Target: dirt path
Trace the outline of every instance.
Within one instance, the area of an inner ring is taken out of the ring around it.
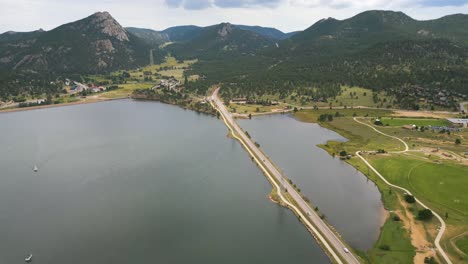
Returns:
[[[448,118],[452,117],[458,113],[448,112],[442,112],[417,111],[416,111],[395,110],[394,109],[394,114],[391,116],[411,117],[422,117],[441,118]]]
[[[440,245],[440,241],[446,229],[446,224],[442,217],[432,210],[425,204],[415,197],[416,202],[421,206],[432,211],[434,216],[438,219],[441,225],[439,229],[435,238],[434,243],[439,253],[448,264],[452,264],[452,262],[446,253]],[[391,183],[378,171],[361,155],[361,151],[356,151],[356,156],[360,158],[374,173],[388,185],[392,187],[396,188],[409,194],[412,192],[400,186]],[[400,138],[389,135],[384,133],[380,131],[368,124],[359,121],[355,116],[354,121],[355,121],[361,124],[368,126],[372,128],[377,132],[386,136],[397,139],[402,142],[405,146],[405,151],[393,152],[394,153],[405,153],[409,151],[407,143]]]
[[[424,258],[433,256],[433,257],[437,258],[437,257],[433,249],[434,245],[428,240],[423,224],[417,222],[413,215],[408,209],[408,204],[402,200],[400,196],[398,196],[399,201],[405,210],[405,213],[399,211],[395,211],[402,221],[404,226],[408,231],[410,235],[412,245],[416,248],[416,254],[414,258],[413,263],[424,263]]]

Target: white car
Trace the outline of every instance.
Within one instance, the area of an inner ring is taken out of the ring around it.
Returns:
[[[343,248],[345,252],[345,253],[349,253],[349,250],[347,248]]]
[[[307,213],[308,216],[311,216],[311,212],[309,210]]]

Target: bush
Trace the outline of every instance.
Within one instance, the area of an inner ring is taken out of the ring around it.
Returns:
[[[340,156],[343,157],[347,156],[347,152],[344,150],[343,149],[340,153]]]
[[[378,247],[382,250],[389,251],[390,250],[390,246],[385,244],[381,245]]]
[[[414,196],[407,194],[405,194],[404,198],[407,203],[415,203],[415,199]]]
[[[393,217],[393,221],[401,221],[400,217],[398,215],[394,215]]]
[[[430,257],[425,257],[424,259],[424,263],[427,264],[437,264],[437,263],[434,257],[432,256]]]
[[[425,221],[432,219],[433,215],[432,211],[428,209],[423,209],[418,211],[418,216],[416,217],[420,220]]]

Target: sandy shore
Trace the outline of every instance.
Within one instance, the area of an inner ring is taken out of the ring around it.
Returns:
[[[19,107],[15,108],[11,108],[2,110],[0,110],[0,114],[3,113],[7,113],[23,111],[35,110],[40,109],[49,108],[62,107],[76,105],[82,104],[97,103],[101,102],[117,100],[128,99],[128,97],[112,98],[101,98],[95,97],[97,98],[91,98],[88,100],[84,100],[75,102],[58,104],[54,104],[37,106],[19,108]]]

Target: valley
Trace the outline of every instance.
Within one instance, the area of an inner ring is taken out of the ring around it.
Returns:
[[[270,241],[258,240],[263,245],[256,254],[250,253],[257,261],[270,249],[278,253],[267,257],[268,261],[304,263],[315,258],[321,263],[433,263],[459,264],[468,263],[468,206],[467,202],[468,170],[468,28],[468,14],[456,14],[430,20],[418,20],[398,11],[369,10],[344,19],[323,18],[301,31],[283,32],[275,28],[224,22],[207,26],[176,26],[161,30],[123,26],[107,12],[97,12],[85,18],[49,29],[26,32],[8,31],[0,35],[0,113],[5,131],[17,141],[12,143],[3,138],[8,150],[21,149],[31,151],[51,175],[46,181],[75,190],[59,176],[64,173],[47,162],[64,162],[59,155],[44,157],[45,145],[66,140],[47,119],[42,123],[38,121],[44,112],[49,119],[55,116],[68,125],[60,131],[79,136],[80,131],[89,137],[84,141],[95,155],[105,153],[105,161],[112,167],[121,159],[126,159],[124,173],[117,176],[119,181],[145,190],[142,195],[157,198],[151,204],[173,214],[170,202],[147,189],[148,176],[155,170],[150,159],[142,158],[136,146],[166,169],[163,176],[172,175],[171,168],[186,177],[162,180],[168,189],[173,179],[181,189],[170,194],[182,199],[183,210],[194,210],[183,195],[190,182],[185,182],[193,166],[199,181],[188,193],[197,201],[218,209],[203,207],[202,216],[216,218],[219,209],[230,216],[211,223],[220,234],[237,214],[223,210],[233,197],[237,212],[243,211],[241,203],[255,202],[245,210],[251,215],[261,208],[263,221],[272,221],[270,210],[279,209],[257,201],[249,177],[232,183],[232,177],[250,175],[253,167],[242,161],[253,162],[268,179],[261,189],[270,192],[270,200],[292,210],[279,211],[278,223],[269,222],[269,227],[282,228],[283,220],[288,230],[281,239],[266,228],[259,235]],[[166,246],[175,253],[179,244],[185,245],[188,256],[181,254],[179,260],[187,261],[189,255],[201,261],[205,258],[215,263],[232,253],[213,241],[222,241],[200,217],[195,224],[203,229]],[[86,191],[94,195],[103,187],[86,185],[109,173],[97,159],[90,165],[98,170],[96,175],[81,167],[85,174],[71,173],[73,181]],[[24,194],[23,189],[12,180],[23,171],[16,162],[23,159],[20,152],[10,156],[3,150],[7,176],[0,181]],[[11,128],[21,129],[12,117],[35,124],[51,134],[27,134],[30,145],[24,146]],[[119,196],[119,184],[105,177],[106,184],[116,184],[105,197],[110,200],[114,196],[135,205],[135,212],[144,216],[143,196],[133,200]],[[297,259],[281,252],[289,234],[299,241],[295,246]],[[297,231],[295,226],[289,229],[295,216],[313,236],[314,240]],[[87,130],[69,123],[63,113],[69,113],[78,110],[77,119]],[[208,232],[201,254],[189,243]],[[242,244],[246,238],[235,234],[243,226],[237,226],[230,235],[236,239],[228,243],[231,247]],[[156,148],[163,144],[174,157],[165,156],[164,150],[154,153],[144,145],[146,141]],[[223,177],[223,168],[210,164],[220,160],[227,171],[226,179],[213,178],[210,167]],[[119,130],[112,142],[92,126],[101,119],[97,126],[111,134]],[[136,185],[127,180],[129,167],[138,171]],[[230,131],[224,140],[215,133],[223,130],[220,121],[224,122]],[[53,256],[61,256],[49,245],[43,249],[53,263]],[[184,153],[186,141],[192,153],[204,153],[192,160]],[[180,122],[194,125],[196,136],[204,139],[202,146],[188,131],[193,129]],[[71,107],[21,113],[6,113],[61,106]],[[184,227],[178,212],[171,230]],[[75,239],[54,233],[54,239],[76,243]],[[152,137],[148,131],[132,132],[133,126],[151,130],[161,138]],[[231,262],[250,260],[247,255],[235,254]],[[95,212],[99,225],[104,224],[107,216]],[[81,226],[90,233],[82,236],[91,241],[93,229],[88,226]],[[222,153],[228,153],[236,163],[229,166]],[[82,152],[79,140],[72,139],[70,145]],[[172,105],[207,115],[187,114]],[[15,215],[23,215],[3,203],[4,209]],[[248,152],[248,158],[238,154],[240,145]],[[61,193],[47,193],[46,198],[61,198]],[[310,122],[314,124],[314,140],[309,137]],[[223,184],[221,180],[238,186],[234,191]],[[149,219],[135,217],[150,229]],[[224,150],[219,150],[210,141],[211,136]],[[201,193],[206,179],[212,186]],[[41,251],[41,245],[32,240],[31,246]],[[171,261],[169,254],[162,254],[161,261]],[[63,150],[69,155],[77,155],[72,148]],[[138,230],[139,237],[155,242]],[[23,243],[24,237],[17,236],[14,243]],[[249,199],[241,196],[246,185]],[[76,158],[85,164],[87,154]],[[152,256],[145,254],[138,260],[149,260]],[[9,168],[8,159],[14,160],[15,167]],[[10,192],[1,193],[8,199],[13,199]],[[161,219],[157,211],[152,211],[152,217]],[[92,131],[98,134],[99,142],[94,141]],[[225,143],[233,138],[241,144]],[[128,241],[120,238],[119,243],[128,246]],[[126,150],[140,158],[126,156]],[[250,234],[255,233],[255,227],[248,227]],[[132,256],[137,256],[140,249],[134,249]],[[221,188],[214,192],[208,191],[211,187]],[[23,228],[32,224],[25,219]],[[36,204],[33,209],[40,212],[40,205]],[[53,228],[44,221],[42,227]],[[30,197],[40,199],[33,191]],[[86,209],[92,203],[85,199]],[[113,147],[117,151],[111,160]],[[238,174],[235,167],[244,168]],[[221,198],[223,192],[232,195]],[[297,124],[308,124],[306,129]]]

